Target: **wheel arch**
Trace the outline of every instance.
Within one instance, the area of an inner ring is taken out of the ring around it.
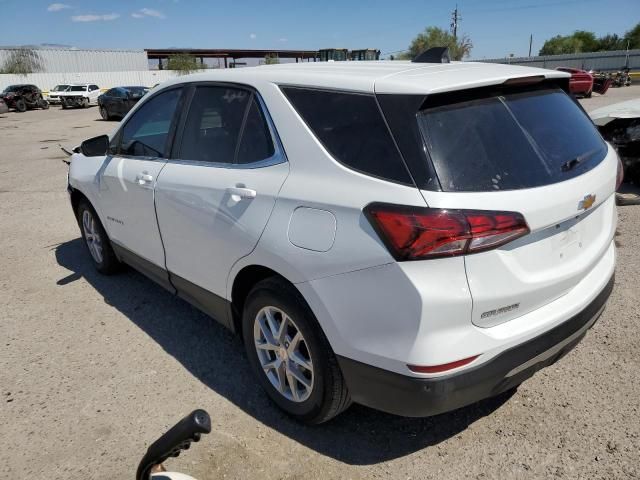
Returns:
[[[91,198],[79,189],[71,186],[69,187],[70,199],[74,216],[80,225],[78,217],[77,212],[78,207],[81,201],[86,201],[93,209],[96,213],[101,224],[108,236],[109,236],[109,232],[106,224],[99,208],[96,208],[96,204],[90,199]]]
[[[293,282],[273,269],[263,265],[255,264],[250,264],[241,268],[233,278],[231,282],[230,294],[231,306],[232,322],[234,330],[242,337],[242,314],[245,302],[248,295],[252,288],[259,282],[271,277],[276,277],[286,282],[295,288],[302,295]]]

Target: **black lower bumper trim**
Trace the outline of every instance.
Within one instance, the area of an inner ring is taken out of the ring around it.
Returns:
[[[541,369],[554,363],[579,343],[588,329],[599,317],[613,289],[614,281],[613,275],[603,290],[586,308],[566,321],[541,335],[509,349],[485,363],[458,373],[435,378],[415,378],[392,372],[339,356],[338,360],[353,401],[386,412],[409,417],[431,416],[456,409],[498,394],[518,385]]]

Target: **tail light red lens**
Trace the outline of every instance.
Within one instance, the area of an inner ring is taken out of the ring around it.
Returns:
[[[413,260],[470,254],[499,247],[529,233],[528,226],[521,213],[471,210],[452,210],[402,206],[378,203],[367,205],[364,212],[369,221],[396,260]]]

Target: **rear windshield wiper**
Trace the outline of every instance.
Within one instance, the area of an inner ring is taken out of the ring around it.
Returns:
[[[566,162],[561,165],[561,169],[563,172],[567,172],[571,170],[581,163],[581,161],[582,161],[580,157],[576,157]]]
[[[576,157],[565,162],[561,165],[561,169],[564,173],[572,170],[581,163],[599,151],[601,149],[594,149]]]

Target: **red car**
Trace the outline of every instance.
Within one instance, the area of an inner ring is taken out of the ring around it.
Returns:
[[[581,95],[588,98],[591,97],[593,90],[593,76],[586,71],[579,69],[564,67],[559,67],[555,69],[572,74],[569,83],[570,92],[575,95]]]

